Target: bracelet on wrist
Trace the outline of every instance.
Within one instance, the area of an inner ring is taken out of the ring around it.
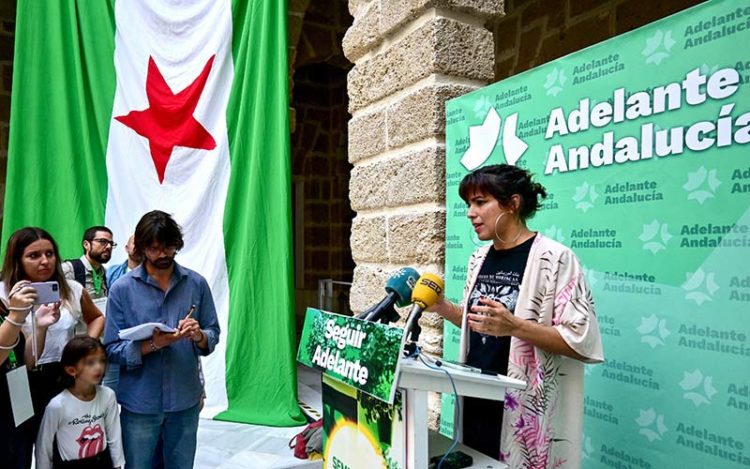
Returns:
[[[157,347],[152,338],[149,341],[149,345],[152,352],[155,352],[160,350],[160,347]]]
[[[32,306],[24,307],[17,307],[9,306],[7,309],[10,311],[25,312],[30,311],[32,308]]]
[[[6,316],[4,319],[4,320],[17,327],[22,327],[24,326],[24,322],[18,322],[10,318],[10,316]]]
[[[0,345],[0,350],[12,350],[19,344],[20,340],[20,334],[13,345],[7,346]]]
[[[204,339],[205,335],[203,331],[201,330],[199,330],[200,334],[200,338],[197,340],[193,339],[193,340],[195,343],[199,343]]]

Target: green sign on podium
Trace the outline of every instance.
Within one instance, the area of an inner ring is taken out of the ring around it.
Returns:
[[[389,403],[393,403],[397,380],[400,353],[402,349],[403,329],[378,323],[364,321],[359,319],[323,311],[308,307],[297,357],[299,363],[322,370],[325,375]]]

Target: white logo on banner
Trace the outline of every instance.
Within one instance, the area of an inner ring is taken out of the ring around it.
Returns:
[[[665,345],[664,339],[671,334],[666,327],[666,320],[660,318],[652,314],[649,318],[641,317],[641,323],[637,330],[641,335],[641,342],[646,343],[654,348],[660,345]]]
[[[676,42],[672,37],[671,31],[667,31],[657,30],[654,35],[646,39],[646,44],[641,53],[646,59],[646,63],[652,63],[658,66],[661,62],[663,60],[671,56],[670,51]]]
[[[565,239],[563,233],[562,228],[555,226],[557,225],[552,225],[544,230],[544,236],[545,236],[561,243],[563,243]]]
[[[467,170],[471,171],[479,167],[487,161],[497,144],[501,142],[506,163],[510,165],[515,165],[528,148],[527,144],[517,136],[518,113],[514,113],[506,117],[505,124],[501,126],[502,119],[493,106],[489,106],[487,113],[481,125],[469,126],[469,146],[461,158],[460,162]],[[475,112],[485,104],[475,106]],[[502,137],[500,132],[502,126]]]
[[[706,199],[715,197],[716,190],[722,182],[717,177],[717,171],[713,169],[709,171],[702,166],[694,172],[688,173],[687,178],[687,182],[682,186],[688,193],[688,200],[695,200],[702,205]]]
[[[698,407],[703,404],[710,404],[712,399],[718,392],[712,383],[712,377],[708,376],[704,376],[699,368],[692,372],[685,371],[683,379],[678,385],[685,391],[682,396],[686,399],[692,401],[695,406]]]
[[[546,80],[544,86],[547,95],[556,96],[562,91],[567,79],[564,69],[559,69],[556,67],[546,76]]]
[[[584,181],[580,186],[576,187],[574,196],[571,198],[576,204],[576,208],[586,213],[589,209],[594,207],[594,203],[599,196],[595,189],[594,185]]]
[[[698,306],[702,305],[705,301],[713,301],[713,297],[719,287],[715,280],[715,273],[707,273],[701,268],[693,272],[686,272],[687,281],[681,287],[687,292],[684,298],[694,301]]]
[[[648,224],[643,226],[643,231],[639,238],[640,240],[644,242],[643,247],[644,250],[648,250],[653,254],[665,249],[668,242],[673,236],[668,231],[668,224],[661,224],[657,219]]]
[[[640,416],[634,421],[641,427],[639,430],[639,434],[645,436],[651,443],[655,440],[662,440],[662,436],[666,433],[668,429],[664,423],[664,416],[661,414],[657,414],[653,407],[646,410],[640,410]]]

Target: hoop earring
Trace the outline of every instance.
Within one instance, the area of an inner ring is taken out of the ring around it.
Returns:
[[[502,212],[496,219],[494,226],[494,232],[496,237],[502,244],[506,244],[506,241],[502,239],[499,235],[497,231],[497,225],[500,219],[504,216],[506,212]],[[523,227],[520,225],[517,234],[509,243],[515,243],[519,238],[523,231]],[[516,219],[518,225],[519,223],[520,219],[517,214]]]
[[[494,233],[498,241],[502,242],[501,243],[505,244],[505,242],[499,235],[497,231],[497,225],[499,221],[505,214],[505,212],[502,212],[496,219],[495,223],[494,224]]]

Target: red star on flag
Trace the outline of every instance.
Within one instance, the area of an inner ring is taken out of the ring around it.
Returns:
[[[200,74],[188,87],[175,94],[168,85],[152,57],[149,57],[146,85],[146,93],[150,107],[140,111],[132,111],[125,115],[114,118],[149,140],[150,153],[155,166],[160,184],[163,183],[165,171],[175,146],[211,150],[217,145],[210,133],[192,116],[203,91],[215,57],[210,57]]]

